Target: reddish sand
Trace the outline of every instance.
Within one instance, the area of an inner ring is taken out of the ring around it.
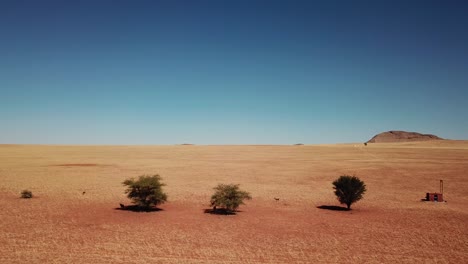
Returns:
[[[100,166],[104,166],[106,165],[93,164],[89,163],[85,163],[83,164],[64,164],[52,165],[55,166],[72,167],[89,167]]]

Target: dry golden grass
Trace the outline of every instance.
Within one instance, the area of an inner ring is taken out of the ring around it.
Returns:
[[[353,144],[306,146],[44,146],[0,145],[0,263],[208,263],[392,263],[396,262],[417,263],[465,263],[468,258],[468,141],[436,141],[431,142],[388,144]],[[169,196],[169,202],[161,206],[162,212],[143,213],[115,210],[119,203],[128,203],[121,183],[125,178],[154,173],[160,174],[167,185],[165,189]],[[241,212],[234,216],[204,215],[213,187],[218,183],[241,183],[241,188],[251,192],[253,199],[240,208]],[[368,191],[363,200],[353,205],[353,211],[334,211],[318,209],[319,205],[338,205],[330,183],[341,174],[355,174],[367,183]],[[420,202],[427,191],[438,191],[439,179],[444,179],[446,203]],[[18,198],[22,189],[30,189],[36,198],[26,200]]]

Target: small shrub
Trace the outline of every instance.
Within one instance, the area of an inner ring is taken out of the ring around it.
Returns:
[[[26,198],[24,199],[32,198],[33,196],[32,192],[28,190],[23,190],[21,193],[21,198]]]
[[[161,182],[161,177],[158,175],[142,175],[136,180],[133,178],[125,180],[122,184],[125,186],[128,186],[125,192],[128,198],[138,207],[145,210],[149,210],[151,207],[156,206],[163,203],[167,201],[167,194],[163,192],[162,187],[166,185]]]
[[[245,191],[240,190],[238,184],[220,184],[214,188],[215,192],[211,198],[211,206],[213,206],[213,211],[217,211],[217,207],[222,207],[227,213],[231,213],[235,212],[238,207],[242,204],[244,204],[243,200],[248,200],[252,199],[249,193]]]

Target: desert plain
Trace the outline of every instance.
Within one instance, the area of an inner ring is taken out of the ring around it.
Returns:
[[[0,263],[465,263],[468,259],[468,141],[435,140],[426,142],[394,143],[281,146],[209,146],[187,145],[163,146],[70,146],[48,145],[0,145]],[[124,193],[123,180],[144,174],[159,174],[163,179],[168,200],[157,212],[135,212],[118,210],[119,203],[130,204]],[[213,189],[218,183],[238,183],[242,189],[250,192],[253,198],[240,207],[237,215],[219,215],[205,214]],[[353,204],[351,211],[327,210],[318,206],[341,206],[333,194],[332,181],[344,174],[355,175],[365,182],[368,188],[363,200]],[[444,197],[448,202],[422,202],[426,192],[438,192],[440,179],[444,180]],[[30,189],[35,196],[31,199],[19,199],[20,191]]]

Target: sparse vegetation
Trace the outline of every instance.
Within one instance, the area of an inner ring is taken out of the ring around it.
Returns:
[[[163,203],[167,201],[167,194],[163,192],[162,187],[166,185],[161,182],[161,177],[158,175],[142,175],[136,180],[133,178],[125,180],[122,184],[127,187],[125,192],[128,198],[139,208],[143,210],[148,210],[152,207]]]
[[[356,202],[363,198],[363,195],[366,191],[366,185],[359,178],[355,176],[343,175],[333,182],[335,193],[338,199],[342,204],[346,204],[348,210],[351,206],[351,205]]]
[[[33,195],[31,191],[26,189],[27,190],[23,190],[21,193],[21,198],[23,198],[28,199],[33,197]]]
[[[465,263],[468,224],[468,182],[468,177],[461,177],[467,170],[468,141],[440,141],[399,144],[367,144],[373,147],[370,153],[345,145],[309,146],[305,148],[289,146],[197,146],[193,148],[177,146],[73,146],[27,145],[15,147],[0,144],[0,198],[2,209],[0,216],[0,263],[18,263],[33,260],[45,262],[84,263],[131,262],[130,255],[143,262],[162,262],[170,264],[181,262],[223,262],[227,255],[232,262],[319,263],[330,261],[347,263],[362,262],[366,260],[385,263],[422,262]],[[163,190],[168,196],[167,202],[151,209],[151,213],[138,209],[124,193],[128,186],[121,185],[125,179],[145,175],[145,171],[162,176]],[[219,183],[234,183],[251,194],[253,199],[238,207],[237,215],[211,214],[210,199]],[[353,203],[349,212],[335,197],[332,182],[350,170],[367,185],[363,200]],[[445,192],[458,199],[447,204],[421,203],[418,198],[438,189],[438,178],[445,180]],[[93,166],[57,167],[56,164],[81,164],[86,163],[106,164],[107,167]],[[34,196],[30,199],[20,199],[22,189],[30,189]],[[44,155],[31,166],[31,159],[39,154]],[[389,249],[402,254],[387,254]],[[53,243],[44,243],[51,238]],[[410,158],[412,162],[401,162]]]
[[[249,193],[245,191],[240,190],[239,184],[220,184],[214,188],[215,192],[211,198],[211,206],[213,206],[213,212],[219,210],[218,206],[227,213],[234,213],[238,207],[242,204],[244,204],[244,200],[248,200],[252,199]]]

